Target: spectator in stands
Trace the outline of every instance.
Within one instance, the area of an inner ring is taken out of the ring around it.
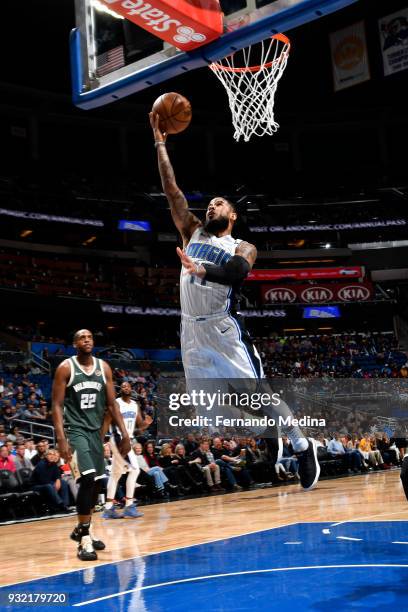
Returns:
[[[146,462],[150,468],[152,467],[159,466],[159,459],[155,451],[155,446],[154,442],[150,441],[145,443],[144,448],[144,457],[146,461]]]
[[[16,457],[14,459],[15,465],[17,470],[24,468],[29,468],[27,469],[33,470],[34,468],[33,464],[31,462],[25,455],[26,448],[24,443],[17,445],[16,453]]]
[[[215,462],[213,454],[209,451],[209,441],[207,438],[203,438],[200,443],[199,448],[193,452],[191,456],[192,462],[197,463],[201,469],[206,479],[209,488],[211,492],[216,491],[222,491],[223,489],[221,486],[220,467]]]
[[[7,436],[5,432],[3,431],[1,432],[0,433],[0,446],[1,448],[5,444],[7,440]]]
[[[359,444],[359,449],[366,461],[375,469],[384,469],[384,462],[380,452],[378,449],[373,450],[369,433],[365,433]]]
[[[361,458],[358,452],[354,450],[350,450],[346,452],[346,450],[341,440],[340,440],[338,432],[335,432],[332,439],[329,443],[327,449],[330,456],[334,458],[340,458],[342,459],[347,470],[350,474],[353,470],[357,474],[361,469]]]
[[[14,444],[17,440],[17,439],[22,437],[20,433],[20,429],[16,426],[15,426],[11,428],[11,432],[7,435],[7,439],[13,442]]]
[[[16,471],[16,467],[14,459],[11,455],[6,445],[3,445],[0,449],[0,469],[10,470],[10,471],[14,472]]]
[[[40,398],[44,397],[44,395],[42,389],[40,388],[38,383],[35,383],[33,386],[33,390],[38,398]]]
[[[15,408],[14,407],[10,405],[6,405],[3,410],[3,420],[6,426],[6,427],[10,428],[13,420],[17,417]]]
[[[45,418],[36,408],[33,403],[28,403],[27,406],[22,415],[22,418],[29,420],[44,420]]]
[[[33,439],[30,438],[25,440],[25,457],[31,461],[33,457],[37,452]]]
[[[271,473],[270,464],[267,460],[264,454],[257,445],[255,438],[249,438],[246,447],[246,460],[247,466],[254,480],[261,483],[267,483],[272,481],[272,477]]]
[[[373,452],[379,452],[384,462],[382,466],[380,466],[382,470],[383,469],[390,469],[391,466],[387,463],[384,460],[377,446],[377,438],[375,435],[371,435],[373,436],[370,436],[370,441],[371,447]]]
[[[5,445],[9,452],[13,457],[16,455],[16,449],[14,444],[12,440],[8,440],[7,438]]]
[[[162,497],[164,497],[166,493],[165,490],[165,486],[168,480],[161,467],[156,465],[152,467],[149,466],[143,454],[143,448],[140,443],[136,443],[133,448],[137,457],[138,463],[142,471],[154,479],[155,484],[158,494]]]
[[[320,448],[325,450],[327,454],[327,447],[329,442],[325,437],[323,433],[319,433],[316,437],[316,445],[318,449]]]
[[[195,441],[194,434],[192,433],[188,433],[185,440],[184,444],[185,450],[186,455],[189,456],[198,448],[199,444]]]
[[[26,406],[26,402],[23,391],[17,393],[14,397],[14,398],[13,402],[16,408],[17,412],[18,413],[22,413]]]
[[[353,436],[349,434],[345,434],[343,441],[343,444],[347,452],[354,451],[360,453],[361,462],[361,466],[360,470],[363,472],[369,471],[368,465],[365,460],[363,455],[359,449],[359,440],[357,436]]]
[[[404,458],[407,451],[408,445],[408,440],[407,438],[395,437],[396,438],[391,438],[391,443],[396,444],[394,445],[398,448],[400,455],[400,462],[402,462]]]
[[[184,494],[191,491],[191,486],[184,485],[187,479],[186,474],[180,474],[185,471],[179,462],[172,452],[171,444],[167,443],[162,446],[160,452],[159,463],[168,479],[170,484],[177,489],[179,493]]]
[[[64,512],[70,512],[68,507],[69,501],[68,485],[61,479],[61,473],[58,466],[60,458],[58,451],[54,449],[49,449],[46,454],[45,458],[41,459],[34,468],[32,475],[33,490],[38,491],[47,501],[50,505],[53,511]]]
[[[280,481],[284,481],[289,480],[294,478],[294,474],[290,472],[287,472],[283,464],[279,461],[277,461],[275,465],[275,470],[277,479]]]
[[[36,409],[39,405],[39,400],[34,390],[33,392],[30,392],[28,398],[28,402],[29,404],[33,404]]]
[[[180,443],[176,445],[175,450],[174,457],[177,461],[177,467],[183,467],[185,471],[182,471],[182,477],[186,476],[188,484],[200,489],[202,485],[202,475],[200,470],[197,464],[188,459],[186,455],[186,450],[183,444]]]
[[[59,467],[61,472],[61,476],[64,482],[68,485],[72,498],[75,504],[77,498],[79,486],[76,482],[72,474],[70,466],[68,463],[64,463],[61,458]]]
[[[47,451],[47,447],[45,442],[43,440],[39,442],[38,442],[36,446],[36,454],[32,456],[31,461],[34,466],[35,467],[41,460],[45,458],[45,455]]]
[[[211,451],[215,459],[215,463],[221,468],[221,473],[227,480],[230,488],[234,490],[242,490],[242,487],[237,482],[234,471],[237,462],[235,456],[233,459],[231,450],[223,447],[222,440],[218,437],[214,437]]]
[[[377,437],[376,441],[376,445],[382,456],[386,465],[392,464],[397,465],[399,464],[399,451],[395,445],[396,444],[392,444],[387,434],[383,433],[381,436]]]

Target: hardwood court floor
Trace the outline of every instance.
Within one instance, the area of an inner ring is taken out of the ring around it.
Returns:
[[[69,539],[69,535],[76,521],[75,515],[65,518],[4,526],[0,527],[3,559],[7,560],[5,569],[0,576],[0,586],[58,574],[63,572],[158,552],[221,539],[298,522],[314,522],[362,520],[387,521],[408,520],[408,505],[401,486],[398,470],[387,472],[377,472],[366,475],[321,481],[313,491],[303,492],[299,485],[293,485],[231,493],[142,507],[145,516],[139,519],[103,520],[100,513],[95,515],[94,523],[97,536],[103,539],[107,545],[106,551],[98,552],[98,562],[85,564],[76,558],[76,544]]]

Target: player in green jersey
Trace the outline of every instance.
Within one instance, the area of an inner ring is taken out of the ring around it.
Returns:
[[[71,468],[79,484],[77,500],[78,524],[70,537],[78,542],[78,557],[82,560],[97,560],[96,550],[102,550],[106,547],[102,541],[92,538],[91,527],[91,516],[100,491],[101,478],[105,478],[104,457],[102,439],[104,420],[113,420],[122,434],[119,450],[124,457],[130,450],[130,439],[119,409],[115,401],[115,395],[111,368],[105,361],[95,358],[92,354],[94,344],[92,332],[83,328],[74,334],[73,344],[77,351],[77,355],[63,361],[56,370],[52,393],[52,412],[59,452],[64,459],[71,464]]]

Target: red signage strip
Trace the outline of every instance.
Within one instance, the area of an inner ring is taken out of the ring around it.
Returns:
[[[223,31],[223,14],[220,7],[219,0],[151,0],[147,1],[143,0],[99,0],[112,10],[161,39],[183,51],[190,51],[219,38]]]
[[[247,281],[262,281],[285,280],[307,280],[330,279],[359,279],[365,276],[364,267],[357,266],[351,267],[314,268],[290,269],[258,270],[253,270],[248,274]]]
[[[348,283],[339,283],[310,285],[306,284],[298,285],[261,285],[261,296],[263,304],[284,304],[291,303],[320,304],[334,302],[342,302],[346,303],[357,302],[363,302],[371,300],[374,294],[372,283],[368,282],[361,283],[357,282],[352,282]]]

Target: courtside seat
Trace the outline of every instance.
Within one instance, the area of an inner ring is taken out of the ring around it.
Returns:
[[[18,496],[16,491],[18,488],[18,483],[12,471],[2,469],[0,472],[0,510],[2,519],[16,519],[16,514],[15,510]]]
[[[36,491],[31,490],[32,484],[31,479],[32,471],[28,468],[22,468],[16,471],[16,477],[19,487],[17,501],[20,508],[25,512],[26,509],[30,510],[30,515],[38,516],[38,512],[42,507],[45,511],[46,508],[42,502],[40,494]]]

